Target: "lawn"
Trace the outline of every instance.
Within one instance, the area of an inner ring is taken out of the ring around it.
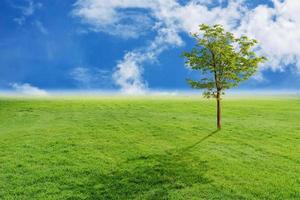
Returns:
[[[119,97],[24,99],[1,97],[0,102],[0,199],[300,199],[300,99],[271,97],[228,99],[223,100],[223,130],[216,133],[215,122],[215,101],[202,99],[198,97],[136,97],[129,98]]]

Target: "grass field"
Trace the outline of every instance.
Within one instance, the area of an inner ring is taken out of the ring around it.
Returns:
[[[0,98],[0,199],[300,199],[300,98],[260,98],[224,99],[223,104],[223,131],[215,132],[215,102],[194,97],[158,98],[154,97],[136,98],[98,98],[22,99]]]

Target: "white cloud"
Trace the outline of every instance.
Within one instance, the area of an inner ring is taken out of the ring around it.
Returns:
[[[142,93],[147,87],[147,83],[144,82],[142,77],[143,69],[143,65],[148,62],[155,62],[159,54],[168,48],[172,46],[179,46],[183,44],[183,42],[177,34],[176,30],[166,29],[167,28],[162,28],[158,30],[158,34],[154,40],[147,46],[143,48],[132,51],[125,54],[123,60],[119,61],[118,65],[117,65],[115,73],[113,74],[113,78],[116,84],[122,88],[123,92],[131,94],[138,93]]]
[[[35,3],[34,1],[30,0],[28,0],[28,6],[20,7],[20,8],[22,11],[24,16],[29,16],[33,15],[36,10],[36,9],[40,9],[42,6],[42,4],[40,3]]]
[[[24,16],[20,16],[22,17],[17,17],[13,19],[17,24],[22,25],[23,25],[26,19]]]
[[[91,83],[91,79],[93,78],[88,69],[86,68],[81,67],[77,67],[72,70],[70,74],[71,76],[74,80],[79,82],[81,86],[82,88],[82,86],[87,87],[89,88]]]
[[[31,85],[28,83],[18,84],[20,83],[13,83],[9,85],[16,91],[16,92],[24,95],[37,96],[46,96],[49,94],[46,91],[39,88]]]
[[[146,62],[152,62],[156,60],[160,53],[169,48],[184,45],[180,34],[194,32],[198,31],[198,25],[204,23],[211,24],[222,23],[226,29],[233,32],[238,35],[245,34],[258,40],[261,44],[258,53],[268,56],[269,61],[260,69],[285,70],[288,65],[296,65],[300,73],[300,1],[290,0],[271,0],[275,6],[271,6],[264,4],[258,5],[254,8],[248,8],[246,0],[211,0],[207,1],[199,0],[190,0],[184,5],[175,0],[155,0],[151,1],[145,0],[113,0],[109,1],[103,0],[78,0],[73,11],[73,15],[81,18],[82,21],[90,25],[94,31],[101,31],[115,36],[131,38],[141,37],[144,32],[154,31],[156,35],[152,42],[147,41],[146,46],[138,48],[126,53],[123,59],[118,62],[114,76],[115,81],[123,90],[132,91],[139,91],[145,89],[147,84],[142,78],[143,66]],[[263,78],[261,74],[257,76],[260,81]],[[131,18],[138,19],[144,20],[131,20]],[[145,24],[139,23],[145,20]],[[149,24],[154,24],[154,26],[149,26]],[[127,14],[130,10],[131,14]],[[119,31],[118,27],[122,27]]]
[[[145,30],[151,28],[152,24],[151,16],[147,15],[141,10],[125,10],[128,8],[134,8],[138,9],[149,8],[154,4],[147,0],[136,0],[128,1],[112,0],[108,1],[104,0],[78,0],[75,4],[75,8],[72,13],[75,16],[81,17],[82,21],[90,25],[92,30],[97,31],[105,32],[111,35],[117,35],[126,38],[135,38],[143,34]]]
[[[258,71],[255,75],[253,75],[251,79],[256,81],[256,82],[260,83],[268,81],[263,75],[262,71]]]
[[[269,61],[263,68],[270,68],[274,70],[285,70],[286,66],[291,64],[295,64],[300,72],[300,1],[290,0],[281,1],[277,0],[273,0],[274,8],[269,7],[265,5],[261,5],[246,13],[241,22],[241,25],[238,27],[237,32],[243,33],[251,36],[259,40],[261,45],[261,53],[268,57]]]
[[[157,34],[153,41],[149,42],[147,46],[127,52],[122,60],[118,62],[113,78],[116,84],[121,87],[125,93],[141,93],[145,89],[147,84],[142,80],[143,66],[147,62],[154,62],[159,54],[166,49],[172,46],[182,45],[183,42],[175,26],[174,22],[168,19],[160,20],[156,19],[153,23],[155,22],[155,26],[151,27],[145,26],[144,22],[150,25],[153,17],[163,16],[165,11],[160,9],[166,8],[170,10],[175,6],[180,5],[172,0],[157,1],[139,0],[112,1],[108,2],[93,0],[79,0],[75,5],[76,7],[73,14],[82,18],[86,22],[91,25],[98,31],[102,31],[107,32],[113,35],[119,35],[120,37],[124,37],[124,33],[128,36],[136,37],[141,35],[145,28],[155,30]],[[138,19],[143,16],[144,20],[138,20],[143,23],[136,23],[136,20],[129,20],[133,24],[125,24],[122,22],[129,18],[125,11],[119,12],[117,10],[128,9],[144,9],[140,11],[132,11],[134,14],[130,17]],[[115,30],[119,26],[123,27],[121,32]],[[156,14],[154,12],[162,12]],[[132,27],[137,27],[134,29],[130,28]],[[144,11],[146,10],[151,12]]]
[[[116,68],[116,72],[113,74],[113,78],[116,84],[121,87],[124,92],[129,93],[138,93],[142,92],[145,88],[145,84],[142,80],[141,73],[142,75],[141,63],[143,63],[147,58],[142,54],[138,52],[129,52],[124,56],[123,60],[119,62]]]
[[[98,88],[103,87],[108,88],[112,86],[111,77],[111,72],[106,70],[93,68],[79,67],[75,67],[70,73],[70,75],[73,80],[75,80],[79,87],[83,88],[87,88],[89,89],[94,88]]]
[[[14,18],[14,21],[20,25],[23,25],[27,18],[30,16],[34,15],[35,11],[42,8],[43,4],[38,2],[36,3],[32,0],[28,0],[26,1],[25,1],[27,5],[22,6],[18,5],[11,5],[15,8],[20,10],[21,12],[21,16]]]
[[[41,21],[37,20],[35,21],[33,22],[35,23],[33,23],[42,34],[47,35],[48,34],[48,30],[47,29],[43,24]]]

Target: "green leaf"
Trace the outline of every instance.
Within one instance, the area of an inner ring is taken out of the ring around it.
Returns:
[[[216,97],[217,92],[218,93],[222,94],[224,90],[238,86],[239,83],[248,79],[257,71],[259,65],[267,60],[265,57],[257,55],[252,49],[257,43],[255,39],[250,39],[244,35],[238,38],[231,33],[224,30],[223,26],[218,24],[211,26],[202,23],[199,27],[200,32],[192,34],[196,41],[195,47],[189,52],[183,52],[182,56],[185,58],[186,64],[190,69],[199,71],[201,76],[199,80],[194,80],[188,79],[187,81],[191,86],[192,88],[199,89],[205,89],[204,96],[209,97]]]

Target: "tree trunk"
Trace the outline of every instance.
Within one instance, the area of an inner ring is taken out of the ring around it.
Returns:
[[[221,103],[220,92],[217,92],[217,127],[219,131],[221,128]]]

